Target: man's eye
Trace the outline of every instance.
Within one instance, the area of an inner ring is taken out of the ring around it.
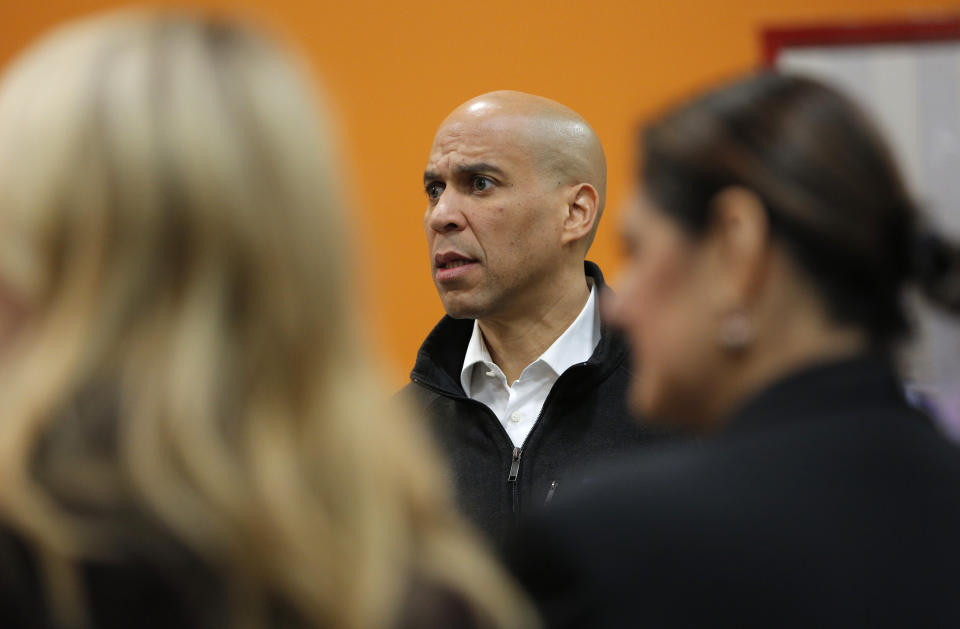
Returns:
[[[426,187],[426,193],[429,199],[433,200],[437,200],[441,195],[445,187],[443,183],[437,182],[430,182]]]
[[[472,187],[474,191],[478,192],[482,192],[487,190],[493,186],[493,182],[489,178],[481,176],[477,176],[472,179]]]

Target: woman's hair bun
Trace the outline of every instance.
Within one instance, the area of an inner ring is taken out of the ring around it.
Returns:
[[[913,275],[920,288],[927,298],[935,304],[960,315],[960,246],[931,230],[925,228],[916,235],[913,250]]]

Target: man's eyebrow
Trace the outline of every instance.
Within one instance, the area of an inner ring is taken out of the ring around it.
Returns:
[[[504,171],[495,165],[483,162],[478,163],[464,164],[454,167],[454,174],[459,176],[486,173],[502,176],[506,175]]]
[[[504,177],[505,173],[502,169],[492,164],[483,162],[458,165],[452,169],[454,176],[461,177],[465,175],[470,175],[488,173]],[[439,174],[430,170],[424,171],[424,184],[441,178]]]

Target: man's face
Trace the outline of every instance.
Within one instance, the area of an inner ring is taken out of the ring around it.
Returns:
[[[563,186],[537,158],[542,150],[528,133],[527,121],[521,117],[468,115],[449,117],[437,132],[425,172],[424,183],[428,201],[424,222],[434,281],[447,313],[456,318],[486,318],[518,316],[541,296],[549,294],[551,273],[555,274],[560,264],[562,219],[564,211]]]

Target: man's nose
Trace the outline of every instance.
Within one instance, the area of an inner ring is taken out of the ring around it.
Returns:
[[[448,190],[444,190],[435,204],[428,214],[428,226],[434,231],[441,233],[456,231],[463,229],[465,221],[454,191]]]

